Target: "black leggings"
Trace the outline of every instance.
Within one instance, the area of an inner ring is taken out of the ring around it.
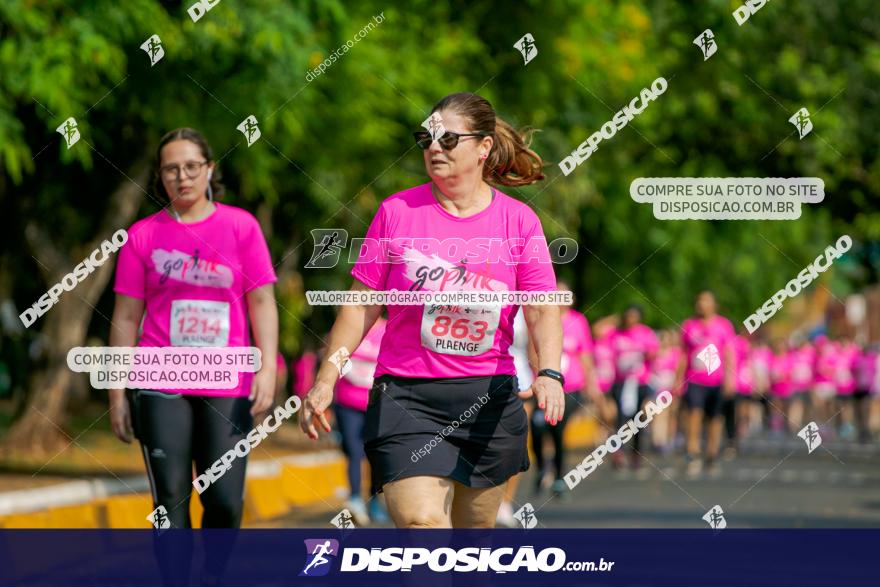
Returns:
[[[142,448],[152,493],[153,507],[164,506],[172,528],[191,528],[190,500],[193,489],[193,460],[200,474],[245,436],[253,427],[249,400],[244,397],[211,397],[165,394],[160,392],[127,390],[132,412],[132,425]],[[228,471],[201,493],[199,498],[203,507],[202,528],[238,528],[241,522],[247,457],[237,457]],[[192,534],[187,533],[182,542],[163,540],[161,533],[154,538],[154,550],[159,559],[163,584],[167,586],[188,585],[193,554]],[[203,536],[206,556],[202,576],[222,577],[235,541],[206,531]]]
[[[563,435],[566,423],[579,406],[578,397],[578,392],[565,393],[565,404],[563,417],[554,427],[544,421],[544,410],[538,409],[536,404],[530,423],[532,446],[535,457],[539,483],[543,473],[545,464],[544,451],[544,443],[545,433],[549,433],[554,445],[554,454],[553,461],[556,480],[561,480],[563,476],[564,450]]]
[[[193,461],[198,473],[202,473],[246,435],[253,427],[249,400],[244,397],[207,397],[191,395],[173,395],[149,391],[132,391],[129,397],[132,408],[132,423],[141,446],[150,482],[154,507],[164,505],[172,528],[192,528],[189,505],[193,488]],[[202,528],[236,528],[240,526],[242,514],[245,473],[247,457],[237,457],[222,477],[210,485],[199,497],[204,508]]]

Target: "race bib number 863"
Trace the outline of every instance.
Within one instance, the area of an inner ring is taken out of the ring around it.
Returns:
[[[479,355],[491,349],[500,320],[501,306],[468,306],[424,305],[421,327],[421,340],[424,347],[438,353],[468,356]]]

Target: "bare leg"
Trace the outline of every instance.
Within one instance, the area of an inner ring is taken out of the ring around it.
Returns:
[[[455,486],[452,507],[452,526],[456,528],[494,528],[497,514],[505,489],[505,485],[486,488],[472,488],[456,482],[451,482]]]
[[[445,478],[426,476],[419,476],[386,483],[383,488],[386,498],[386,505],[396,528],[452,528],[453,481]],[[498,504],[496,504],[492,516],[492,525],[494,525]],[[499,504],[502,491],[499,491]]]

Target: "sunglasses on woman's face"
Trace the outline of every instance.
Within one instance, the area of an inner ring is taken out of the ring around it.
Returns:
[[[437,141],[444,150],[452,150],[457,146],[461,137],[482,137],[488,135],[485,133],[458,133],[446,131]],[[433,139],[430,133],[426,131],[413,132],[413,135],[417,145],[423,150],[427,150],[431,146]]]

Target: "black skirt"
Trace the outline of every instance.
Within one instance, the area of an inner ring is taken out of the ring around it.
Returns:
[[[529,468],[527,445],[528,420],[521,400],[517,395],[518,387],[516,377],[512,375],[428,379],[399,377],[386,374],[376,378],[370,391],[364,431],[365,450],[371,466],[373,491],[380,491],[386,483],[414,476],[435,476],[451,479],[470,487],[486,488],[502,485],[512,476]]]

